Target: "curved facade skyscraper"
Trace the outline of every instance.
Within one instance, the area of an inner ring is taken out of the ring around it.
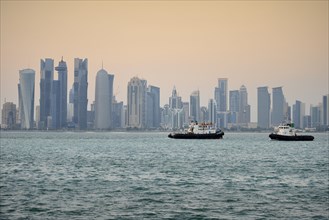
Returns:
[[[19,71],[19,82],[18,86],[19,100],[19,111],[21,122],[21,128],[24,129],[31,129],[33,128],[34,116],[34,100],[35,78],[35,71],[31,69],[24,69]]]
[[[95,128],[98,129],[108,129],[112,128],[112,116],[113,94],[113,83],[114,75],[108,74],[106,70],[102,69],[97,72],[96,78],[95,95]]]

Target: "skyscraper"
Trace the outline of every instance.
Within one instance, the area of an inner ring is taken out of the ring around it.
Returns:
[[[21,122],[21,128],[24,129],[31,129],[33,128],[34,116],[34,100],[35,78],[35,71],[31,69],[24,69],[19,71],[19,82],[18,86],[19,100],[19,110]]]
[[[159,128],[160,126],[160,89],[161,88],[150,85],[147,90],[147,127],[152,128]]]
[[[268,87],[258,87],[257,91],[257,95],[258,101],[257,99],[258,104],[257,108],[258,110],[257,117],[258,127],[268,129],[270,126],[270,106],[271,104],[270,95],[268,91]]]
[[[226,78],[219,78],[218,81],[218,87],[215,88],[215,98],[217,105],[217,110],[221,112],[226,112],[227,110],[227,103],[228,79]]]
[[[250,106],[248,103],[248,95],[246,87],[243,84],[240,88],[239,93],[239,113],[238,122],[244,124],[250,123]]]
[[[284,95],[283,94],[282,87],[275,87],[277,88],[272,88],[272,98],[273,102],[272,109],[272,126],[277,126],[279,125],[286,120],[287,120],[287,106]]]
[[[87,107],[88,101],[87,97],[88,81],[88,60],[86,59],[83,60],[78,58],[75,58],[74,63],[74,112],[73,121],[76,125],[78,128],[82,130],[87,129]]]
[[[200,93],[198,90],[193,92],[192,93],[190,96],[190,114],[191,120],[198,121],[200,120]]]
[[[295,127],[300,129],[304,128],[303,124],[303,120],[305,115],[305,103],[303,103],[300,101],[296,100],[296,102],[293,106],[293,119],[294,125]]]
[[[51,98],[52,88],[54,76],[54,63],[53,59],[48,58],[44,60],[41,59],[40,62],[40,124],[38,127],[41,129],[45,129],[49,126],[47,124],[48,118],[49,117],[51,117]]]
[[[67,66],[65,61],[63,61],[63,56],[62,59],[59,63],[57,67],[55,67],[55,69],[58,73],[59,89],[59,95],[60,99],[59,104],[58,110],[59,108],[59,127],[61,128],[66,127],[67,123],[67,104],[68,106],[67,99]]]
[[[217,105],[215,100],[213,99],[209,99],[208,104],[208,122],[213,124],[214,126],[215,127],[216,127],[217,117]]]
[[[145,80],[140,79],[137,77],[133,77],[128,84],[127,89],[127,122],[127,127],[132,128],[137,128],[142,129],[146,127],[146,101],[147,81]]]
[[[182,107],[182,100],[180,96],[179,97],[176,89],[175,86],[172,91],[172,95],[173,96],[169,97],[169,107],[172,109],[181,109]]]
[[[58,129],[61,127],[60,124],[60,112],[61,114],[60,107],[61,100],[60,93],[60,81],[58,80],[53,80],[52,86],[51,97],[51,117],[48,117],[47,124],[47,129]]]
[[[15,127],[16,123],[16,106],[14,103],[10,102],[6,102],[3,104],[2,113],[2,119],[1,123],[2,128],[11,129],[12,129]]]
[[[238,118],[240,107],[240,95],[239,90],[234,90],[229,92],[229,112],[230,112],[228,121],[230,122],[228,123],[237,124],[239,120],[239,118]]]
[[[113,83],[114,75],[108,74],[106,70],[102,69],[97,72],[96,78],[95,97],[95,128],[98,129],[108,129],[112,128],[112,116],[113,94]]]

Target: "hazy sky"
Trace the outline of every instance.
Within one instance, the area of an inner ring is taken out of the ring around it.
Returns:
[[[89,1],[1,1],[1,109],[4,99],[18,104],[17,84],[19,77],[18,70],[30,67],[36,71],[35,98],[35,105],[39,104],[40,59],[53,58],[56,67],[62,56],[68,65],[68,89],[72,87],[74,58],[88,58],[89,68],[88,109],[94,100],[96,74],[103,62],[106,70],[114,75],[114,93],[119,101],[126,103],[127,83],[134,76],[146,79],[149,85],[161,87],[161,106],[167,103],[174,85],[184,101],[189,101],[190,94],[195,90],[200,90],[201,104],[207,105],[209,98],[213,98],[218,78],[228,78],[228,90],[237,90],[243,84],[247,87],[252,113],[252,121],[257,121],[257,86],[268,86],[271,94],[273,87],[282,86],[288,103],[292,106],[296,99],[306,103],[307,113],[310,104],[316,105],[322,100],[322,96],[328,93],[328,1],[167,1]]]

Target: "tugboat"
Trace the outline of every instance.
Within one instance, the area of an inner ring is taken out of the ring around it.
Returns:
[[[204,123],[198,124],[198,122],[191,122],[188,129],[186,131],[177,133],[171,133],[167,136],[170,138],[181,139],[222,139],[224,134],[224,132],[219,129],[217,129],[213,128],[211,123]]]
[[[314,137],[310,135],[297,135],[296,130],[295,128],[294,130],[294,124],[292,123],[288,123],[278,126],[274,131],[274,133],[272,133],[268,136],[273,140],[292,141],[313,141],[314,139]]]

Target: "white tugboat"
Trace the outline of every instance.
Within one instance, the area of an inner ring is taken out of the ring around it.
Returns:
[[[288,124],[281,125],[274,129],[274,133],[272,133],[268,136],[273,140],[294,141],[313,141],[314,139],[314,137],[310,135],[297,135],[297,131],[294,127],[293,123],[286,123]]]
[[[224,134],[224,132],[219,129],[217,129],[213,128],[211,123],[202,123],[198,124],[198,122],[191,122],[188,129],[186,131],[177,133],[171,133],[167,136],[170,138],[183,139],[222,139]]]

